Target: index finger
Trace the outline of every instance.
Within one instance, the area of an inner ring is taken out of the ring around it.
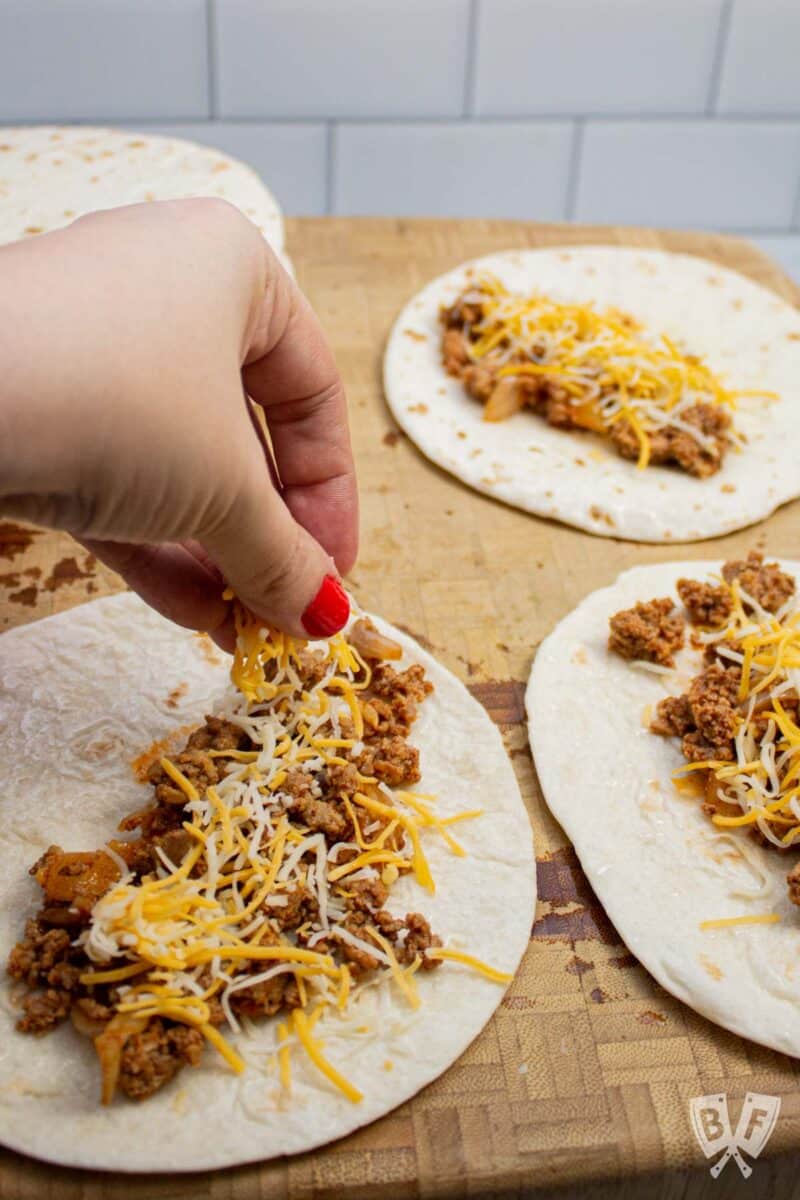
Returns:
[[[282,495],[294,518],[332,555],[341,574],[347,573],[355,561],[358,543],[358,507],[356,478],[350,443],[344,387],[327,341],[308,301],[273,256],[261,311],[243,369],[243,381],[248,394],[264,411],[282,488]]]

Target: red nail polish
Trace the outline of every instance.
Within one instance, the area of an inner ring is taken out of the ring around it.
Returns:
[[[311,638],[329,637],[340,630],[346,624],[350,611],[348,599],[337,578],[332,575],[326,575],[318,592],[302,615],[302,624]]]

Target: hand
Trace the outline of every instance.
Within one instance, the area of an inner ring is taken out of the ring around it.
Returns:
[[[250,221],[225,202],[201,199],[139,205],[86,216],[64,230],[0,248],[0,512],[69,531],[120,574],[151,605],[180,624],[209,631],[222,644],[231,645],[230,607],[221,598],[225,581],[257,616],[296,636],[329,635],[346,622],[348,604],[335,577],[351,568],[357,551],[357,496],[342,383],[323,333],[307,302]],[[265,415],[277,473],[260,439],[248,396]]]

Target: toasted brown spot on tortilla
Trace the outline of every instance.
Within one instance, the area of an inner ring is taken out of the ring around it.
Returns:
[[[423,342],[427,340],[427,335],[418,331],[411,329],[406,329],[402,332],[408,337],[416,341]]]
[[[586,463],[584,459],[576,457],[573,461],[574,461],[575,465],[582,467],[586,467]]]
[[[458,430],[457,433],[457,437],[461,439],[465,439],[468,437],[467,436],[466,432],[462,430]]]
[[[171,690],[166,699],[166,703],[168,707],[173,709],[177,708],[179,702],[186,694],[188,690],[188,682],[182,682]]]
[[[44,231],[43,227],[39,226],[27,226],[24,230],[25,234],[31,235],[35,235],[43,233]]]
[[[739,299],[734,299],[731,306],[734,310],[739,311],[743,308],[743,302]]]
[[[219,173],[229,169],[230,164],[224,161],[220,161],[215,164],[212,168],[212,173]]]
[[[716,980],[720,980],[724,977],[724,973],[718,965],[704,955],[700,955],[699,960],[707,974]]]
[[[217,665],[222,661],[215,645],[207,633],[200,632],[194,635],[205,660],[212,665]]]
[[[726,493],[734,493],[736,490],[736,486],[730,483],[726,483],[721,486],[721,492]]]
[[[30,547],[34,538],[40,535],[40,531],[29,529],[12,522],[0,522],[0,557],[11,561]]]
[[[9,600],[28,607],[34,607],[38,594],[38,590],[35,585],[31,585],[21,590],[13,593],[9,594]]]
[[[594,520],[602,521],[611,528],[614,528],[616,523],[611,515],[597,505],[592,505],[590,509],[590,514]]]
[[[54,592],[60,587],[74,583],[82,579],[88,579],[92,576],[96,562],[95,556],[90,554],[86,558],[82,567],[80,567],[75,557],[71,556],[63,559],[56,563],[43,586],[48,592]]]
[[[145,146],[145,142],[141,139],[137,139],[129,142],[128,144],[129,148],[140,148]]]
[[[588,661],[586,649],[581,646],[576,649],[572,657],[572,661],[580,665],[584,665]]]
[[[792,340],[795,341],[800,340],[800,332],[792,331],[786,335],[788,340]],[[760,348],[766,351],[768,348],[766,345]]]
[[[422,402],[418,403],[418,404],[408,407],[408,411],[421,414],[426,414],[429,410],[428,405]]]

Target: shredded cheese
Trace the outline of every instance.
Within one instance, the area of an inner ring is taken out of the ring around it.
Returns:
[[[431,959],[449,960],[460,963],[471,968],[494,982],[505,984],[511,983],[514,974],[499,971],[474,956],[456,950],[439,947],[431,947],[425,951],[425,957]]]
[[[461,297],[465,304],[480,304],[481,318],[466,331],[467,352],[474,363],[491,361],[500,379],[532,377],[558,382],[571,406],[574,424],[606,435],[617,422],[625,420],[639,444],[638,468],[646,469],[651,457],[653,433],[668,427],[686,433],[708,452],[717,449],[714,439],[685,416],[698,402],[733,411],[740,397],[757,394],[770,399],[774,394],[735,391],[726,386],[700,358],[679,348],[667,335],[653,336],[630,316],[612,309],[600,312],[591,304],[563,303],[544,295],[526,295],[510,292],[496,277],[486,274]],[[494,416],[491,399],[487,402],[486,419],[500,419],[513,411],[513,405]]]
[[[699,928],[705,931],[740,926],[768,924],[773,924],[780,921],[780,914],[772,913],[755,914],[701,921]]]
[[[342,634],[317,648],[310,682],[305,682],[307,645],[263,628],[235,603],[237,639],[231,676],[237,690],[222,714],[249,737],[253,750],[211,750],[220,778],[202,790],[171,757],[160,757],[160,767],[185,798],[182,827],[193,842],[178,866],[159,848],[160,863],[150,875],[136,879],[120,860],[120,877],[94,906],[90,923],[78,940],[94,967],[80,975],[84,985],[118,984],[117,1012],[143,1019],[158,1017],[196,1027],[236,1074],[246,1069],[243,1057],[221,1033],[210,1005],[219,1005],[232,1034],[238,1033],[237,996],[274,980],[294,981],[299,1003],[277,1027],[277,1067],[282,1089],[290,1091],[292,1049],[301,1047],[315,1067],[355,1104],[363,1096],[326,1057],[313,1029],[325,1015],[342,1016],[367,984],[353,977],[347,963],[315,948],[316,943],[349,945],[372,957],[414,1010],[423,1002],[415,979],[420,956],[404,969],[390,940],[371,925],[359,937],[346,927],[348,890],[364,879],[391,883],[408,872],[429,892],[436,886],[421,841],[429,833],[441,837],[453,855],[466,853],[447,826],[480,816],[480,809],[438,816],[431,795],[390,789],[374,777],[358,773],[358,790],[341,792],[342,812],[348,815],[356,841],[329,847],[323,834],[288,818],[295,799],[289,776],[313,798],[322,767],[351,766],[365,729],[363,693],[372,671]],[[270,918],[291,903],[299,889],[313,898],[312,918],[284,933]],[[456,959],[500,983],[509,977],[466,955],[432,949],[429,956]],[[350,852],[342,862],[342,845]]]

